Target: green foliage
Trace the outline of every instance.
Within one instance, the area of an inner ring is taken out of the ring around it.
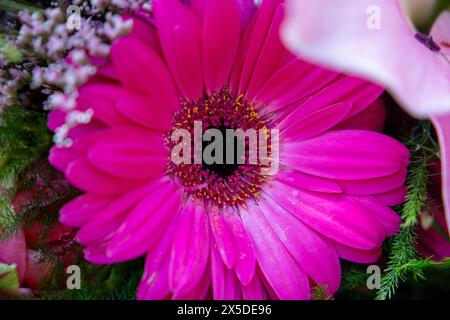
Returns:
[[[400,284],[410,278],[415,279],[424,279],[423,269],[435,265],[434,263],[428,260],[421,260],[416,252],[416,234],[415,230],[418,223],[418,218],[424,207],[428,198],[428,187],[430,175],[428,168],[432,160],[437,158],[438,152],[438,147],[432,134],[431,124],[426,121],[421,121],[413,130],[406,143],[411,151],[412,155],[407,184],[408,193],[405,202],[400,210],[403,223],[399,232],[388,244],[389,258],[385,272],[381,282],[381,287],[377,294],[377,299],[382,300],[391,298]]]
[[[4,108],[0,116],[0,184],[5,185],[10,185],[25,168],[29,167],[48,151],[51,144],[51,135],[47,127],[45,113],[26,109],[17,104]]]

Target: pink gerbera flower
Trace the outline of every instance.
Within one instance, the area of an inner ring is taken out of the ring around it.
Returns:
[[[146,256],[145,271],[138,292],[139,299],[199,299],[204,298],[227,299],[308,299],[314,286],[324,287],[332,294],[338,289],[340,281],[340,258],[363,263],[376,261],[383,239],[397,231],[400,217],[388,207],[403,202],[408,150],[398,142],[377,132],[383,127],[383,105],[378,100],[383,88],[359,79],[328,71],[300,60],[286,50],[279,39],[279,28],[284,12],[284,0],[265,0],[257,9],[251,0],[154,0],[152,17],[134,16],[132,33],[114,42],[109,59],[88,82],[80,88],[76,109],[82,112],[93,109],[93,117],[89,123],[72,129],[69,134],[72,143],[51,149],[50,162],[65,173],[68,180],[85,193],[61,209],[61,222],[80,229],[76,239],[85,246],[85,258],[93,263],[110,264]],[[175,128],[191,131],[194,120],[203,121],[203,128],[280,129],[280,167],[277,175],[266,175],[262,165],[209,165],[205,164],[175,165],[170,161],[171,143],[166,138]],[[60,127],[65,119],[65,110],[55,110],[50,114],[49,125],[53,129]]]

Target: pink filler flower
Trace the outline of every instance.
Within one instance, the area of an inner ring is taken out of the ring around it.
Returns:
[[[406,110],[415,116],[430,118],[434,124],[439,137],[441,150],[443,198],[448,230],[450,230],[450,165],[448,161],[450,152],[450,11],[445,11],[436,19],[429,36],[417,33],[405,14],[405,1],[395,0],[336,0],[332,1],[322,0],[287,0],[288,13],[282,27],[282,37],[286,45],[302,57],[328,67],[356,74],[384,85]]]
[[[190,0],[153,0],[153,17],[134,16],[132,33],[114,42],[109,59],[87,83],[80,87],[76,110],[85,111],[91,108],[94,112],[91,122],[70,130],[71,146],[53,146],[49,161],[64,173],[70,182],[85,193],[62,208],[60,218],[63,223],[80,228],[76,239],[85,246],[85,258],[92,263],[107,264],[130,260],[146,255],[145,271],[138,290],[138,299],[267,299],[309,299],[314,285],[325,286],[332,295],[339,288],[341,271],[338,257],[360,263],[376,262],[384,238],[398,231],[400,217],[388,207],[404,202],[406,169],[410,154],[402,144],[380,133],[384,119],[383,105],[378,99],[383,88],[360,79],[329,71],[296,58],[280,43],[279,30],[285,11],[283,0],[264,0],[257,9],[251,0]],[[171,145],[166,138],[174,129],[183,128],[192,132],[193,120],[202,120],[204,128],[280,129],[280,169],[276,175],[264,175],[263,165],[175,165],[170,161]],[[49,116],[49,127],[55,130],[65,122],[65,111],[57,108]]]

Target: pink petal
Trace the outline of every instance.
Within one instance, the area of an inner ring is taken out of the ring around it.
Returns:
[[[19,231],[18,233],[9,240],[0,242],[0,262],[11,265],[16,263],[19,279],[21,283],[24,281],[27,267],[27,251],[25,239],[23,232]]]
[[[371,250],[365,250],[357,249],[343,245],[343,244],[335,242],[334,245],[336,251],[340,258],[353,262],[366,264],[373,263],[377,261],[381,254],[381,247],[376,248]]]
[[[217,1],[203,1],[203,22],[202,45],[203,72],[206,86],[209,91],[214,92],[222,89],[228,80],[235,58],[239,44],[241,32],[240,18],[237,6],[234,0],[221,0]]]
[[[123,37],[115,41],[111,49],[111,57],[117,71],[125,87],[140,93],[148,95],[163,106],[169,110],[176,110],[178,105],[177,94],[173,82],[167,69],[161,57],[148,45],[132,36]],[[130,58],[130,49],[132,53]]]
[[[450,114],[442,116],[434,116],[432,119],[435,128],[439,139],[441,159],[441,166],[442,192],[443,196],[442,199],[444,206],[447,225],[447,229],[448,229],[450,233],[450,196],[449,198],[450,190],[450,174],[449,170],[450,162],[449,164],[450,156]]]
[[[229,269],[225,266],[218,250],[212,245],[211,250],[211,270],[212,280],[213,298],[216,300],[236,300],[240,298],[240,286],[232,270]]]
[[[114,176],[103,173],[90,164],[87,159],[79,158],[69,164],[65,172],[66,178],[76,187],[86,192],[88,192],[102,196],[115,195],[120,194],[136,187],[140,184],[138,181],[134,181],[126,180],[114,177]]]
[[[242,295],[244,300],[267,300],[267,294],[265,291],[264,285],[257,274],[256,273],[252,280],[248,285],[244,286],[242,286]]]
[[[281,135],[283,139],[290,140],[299,141],[308,139],[318,135],[328,130],[340,122],[349,114],[352,109],[352,103],[345,102],[321,108],[311,113],[305,115],[297,114],[302,112],[302,106],[299,107],[280,123]],[[301,112],[295,112],[299,110]]]
[[[343,130],[341,131],[332,131],[311,139],[294,143],[288,143],[284,144],[280,161],[284,165],[308,174],[326,178],[348,180],[356,180],[371,179],[391,175],[397,172],[403,167],[407,166],[409,161],[409,153],[408,149],[394,139],[384,135],[369,131]]]
[[[210,217],[209,221],[210,221],[211,230],[215,240],[214,242],[217,247],[217,250],[220,254],[227,268],[231,268],[235,265],[237,258],[238,252],[236,242],[232,231],[226,221],[221,212],[214,208],[211,208],[209,216]]]
[[[247,96],[251,99],[256,96],[259,90],[268,79],[281,67],[290,59],[292,58],[290,53],[286,49],[282,43],[279,34],[280,25],[284,15],[284,4],[280,4],[276,9],[273,15],[271,23],[265,39],[260,45],[259,52],[259,56],[247,87],[241,81],[241,90],[245,90]]]
[[[280,171],[277,175],[277,179],[286,184],[291,186],[295,188],[299,188],[307,190],[314,191],[330,193],[341,193],[342,189],[338,183],[332,180],[318,177],[297,171],[284,169]]]
[[[87,158],[91,165],[108,175],[123,179],[132,180],[147,180],[154,177],[162,175],[166,167],[167,151],[164,145],[163,136],[159,133],[137,128],[128,127],[121,130],[110,131],[111,135],[107,135],[90,148],[87,154]]]
[[[401,9],[400,1],[384,0],[339,0],[331,2],[326,0],[313,1],[305,0],[290,0],[286,2],[289,9],[282,31],[282,36],[287,46],[300,55],[319,63],[351,73],[355,73],[385,85],[406,109],[417,116],[425,116],[432,113],[442,113],[450,111],[450,70],[447,58],[441,53],[431,51],[417,40],[413,29]],[[376,29],[367,27],[373,13],[370,8],[379,9],[380,26]]]
[[[111,200],[110,198],[98,197],[100,196],[89,194],[85,194],[80,196],[69,202],[62,207],[60,211],[60,220],[63,224],[74,227],[80,227],[93,218],[94,218],[97,212],[109,204]]]
[[[171,128],[172,120],[172,110],[173,106],[168,106],[162,96],[158,94],[153,96],[149,95],[144,95],[127,92],[126,91],[117,102],[116,107],[121,114],[138,124],[149,129],[156,129],[167,132]]]
[[[208,261],[209,251],[209,228],[207,218],[207,214],[201,207],[197,207],[189,202],[179,216],[177,222],[171,256],[169,272],[169,282],[174,295],[182,296],[192,290],[200,282]]]
[[[107,250],[107,255],[123,261],[134,259],[142,255],[155,245],[161,239],[177,212],[181,204],[181,194],[177,193],[177,186],[171,183],[166,183],[155,189],[136,205],[128,214],[116,233],[110,241]]]
[[[238,50],[244,54],[241,58],[241,62],[236,65],[233,71],[232,89],[237,92],[241,93],[246,90],[251,79],[254,70],[259,59],[261,51],[261,45],[264,44],[270,28],[274,15],[282,1],[280,0],[264,0],[258,9],[253,21],[246,33],[243,40],[243,46]]]
[[[268,111],[274,111],[291,104],[299,102],[314,93],[322,89],[334,79],[336,78],[337,73],[327,70],[298,59],[294,59],[274,73],[259,90],[255,100],[260,103],[267,106]]]
[[[155,18],[155,22],[161,42],[163,51],[170,70],[179,89],[184,97],[195,99],[199,97],[203,90],[203,82],[201,58],[201,30],[198,21],[189,8],[177,0],[154,0],[153,7]]]
[[[321,237],[314,231],[309,228],[289,212],[278,206],[277,204],[261,200],[258,203],[263,213],[282,243],[305,272],[313,279],[315,283],[321,286],[326,286],[329,293],[333,294],[338,290],[340,282],[341,272],[339,260],[333,247],[325,239]]]
[[[230,209],[225,211],[225,219],[226,219],[230,229],[232,230],[234,236],[237,253],[237,259],[234,268],[237,276],[241,283],[245,285],[249,284],[255,273],[256,262],[254,248],[253,243],[248,233],[245,228],[241,219],[234,210]]]
[[[345,120],[337,125],[334,129],[338,129],[343,130],[347,129],[360,130],[369,130],[379,132],[383,130],[385,122],[386,114],[386,110],[384,105],[383,100],[379,99],[373,103],[368,107],[362,111]]]
[[[343,195],[318,193],[293,189],[279,182],[273,182],[269,195],[283,207],[294,215],[311,228],[317,231],[321,234],[329,238],[352,247],[363,249],[371,249],[379,247],[384,238],[384,232],[378,221],[368,212],[355,204]]]
[[[306,273],[300,268],[278,237],[260,210],[255,206],[251,205],[248,210],[241,213],[243,221],[254,242],[258,264],[262,272],[270,285],[280,299],[309,299],[310,290]]]
[[[344,192],[349,194],[362,195],[370,195],[384,193],[388,192],[403,186],[406,180],[407,171],[405,167],[402,167],[399,171],[389,176],[378,178],[362,180],[346,180],[348,181],[341,180],[337,182],[341,187]]]

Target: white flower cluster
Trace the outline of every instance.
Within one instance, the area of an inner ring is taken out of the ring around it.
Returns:
[[[18,35],[10,44],[24,54],[25,58],[21,63],[8,62],[8,57],[0,53],[0,110],[13,102],[17,95],[17,90],[21,88],[25,83],[29,85],[30,90],[39,90],[49,97],[42,107],[48,111],[57,107],[66,111],[67,115],[66,124],[56,131],[55,138],[59,144],[68,145],[66,141],[68,130],[76,125],[90,120],[92,116],[92,110],[87,114],[80,115],[78,111],[74,111],[77,97],[77,88],[88,80],[96,71],[96,67],[91,64],[91,57],[107,57],[109,53],[111,44],[115,39],[128,33],[132,27],[132,21],[122,19],[123,12],[138,11],[148,12],[151,8],[151,1],[147,0],[75,0],[71,2],[80,8],[80,29],[68,28],[67,22],[68,16],[62,7],[49,8],[42,12],[35,12],[21,11],[19,17],[22,25]]]

